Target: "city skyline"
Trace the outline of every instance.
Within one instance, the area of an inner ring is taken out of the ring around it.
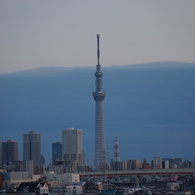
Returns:
[[[169,63],[165,64],[160,63],[153,65],[151,64],[138,67],[122,67],[104,68],[105,80],[105,88],[108,89],[109,95],[105,103],[107,136],[106,137],[108,145],[109,159],[113,158],[113,140],[116,135],[120,141],[120,155],[122,160],[130,157],[135,159],[152,158],[154,154],[160,156],[181,156],[182,158],[189,159],[193,157],[194,142],[192,140],[194,133],[194,125],[193,120],[194,112],[193,105],[194,100],[193,96],[194,80],[194,65],[177,63],[173,64]],[[84,148],[86,151],[86,159],[87,163],[93,161],[94,130],[94,102],[90,94],[93,90],[94,75],[94,69],[67,70],[54,72],[46,69],[41,72],[29,72],[8,75],[0,78],[3,81],[0,86],[2,91],[1,102],[1,130],[4,132],[1,139],[13,139],[10,135],[14,135],[14,140],[18,141],[20,152],[22,140],[20,133],[25,133],[27,129],[36,129],[43,137],[43,154],[47,157],[47,162],[51,162],[50,142],[60,141],[61,130],[66,126],[74,126],[84,129]],[[78,91],[83,91],[79,94],[81,98],[78,100]],[[82,82],[76,82],[75,78]]]
[[[163,156],[181,156],[187,159],[193,157],[195,144],[192,139],[195,135],[194,111],[195,83],[194,77],[195,49],[195,21],[195,1],[190,0],[186,3],[182,0],[165,1],[159,2],[154,0],[128,1],[121,2],[108,0],[93,1],[85,0],[81,2],[75,1],[21,1],[1,0],[0,5],[0,23],[1,27],[0,62],[0,120],[2,135],[1,140],[15,139],[19,144],[19,151],[22,150],[22,137],[19,132],[24,133],[30,129],[39,132],[43,137],[43,153],[49,162],[51,157],[51,147],[47,147],[53,142],[60,141],[61,129],[73,126],[83,129],[84,146],[87,150],[86,160],[92,164],[94,147],[93,138],[94,102],[90,94],[94,90],[92,84],[94,80],[93,74],[96,61],[96,47],[94,43],[94,38],[97,33],[101,34],[101,50],[103,54],[101,61],[104,66],[105,82],[104,86],[109,97],[105,103],[106,139],[109,159],[113,158],[113,147],[112,143],[115,136],[119,137],[120,143],[121,160],[130,157],[137,159],[147,158],[151,160],[154,155]]]
[[[58,142],[52,143],[51,142],[52,149],[55,144],[55,149],[57,150],[61,149],[62,144],[64,148],[62,153],[60,154],[64,153],[64,154],[61,159],[56,159],[54,160],[61,161],[72,161],[76,160],[81,166],[89,166],[93,167],[93,165],[89,165],[84,163],[85,159],[83,158],[82,139],[82,130],[71,127],[72,128],[67,128],[63,130],[62,131],[62,139],[63,143]],[[107,163],[111,165],[114,161],[116,163],[135,161],[139,162],[137,166],[141,166],[141,163],[147,163],[153,165],[159,165],[162,167],[152,167],[155,169],[162,169],[163,163],[162,165],[163,160],[164,162],[169,161],[169,168],[178,168],[182,166],[183,162],[185,166],[186,164],[184,163],[195,163],[195,158],[193,157],[189,159],[186,159],[179,156],[175,157],[176,156],[162,156],[154,155],[150,163],[146,158],[140,159],[128,159],[124,160],[124,159],[120,160],[120,159],[117,160],[113,158]],[[23,159],[19,159],[18,150],[18,142],[17,142],[13,140],[8,140],[4,141],[0,140],[0,152],[2,159],[3,164],[1,165],[11,165],[11,162],[14,163],[17,161],[24,161],[28,162],[33,161],[37,164],[36,159],[35,160],[31,158]],[[41,136],[42,135],[38,133],[33,131],[30,131],[29,133],[25,135],[26,139],[25,140],[29,139],[27,136],[29,137],[30,134],[35,134],[39,136]],[[49,162],[50,166],[52,164],[53,150],[51,153],[51,161]],[[117,138],[115,138],[114,143],[114,145],[115,147],[116,141],[118,142]],[[115,156],[116,148],[114,147],[113,151]],[[26,144],[23,144],[24,149],[25,151],[25,148]],[[177,163],[178,167],[174,167]],[[59,144],[61,145],[59,149]],[[45,165],[48,166],[48,164]]]
[[[94,42],[94,38],[97,33],[102,34],[102,51],[105,55],[101,58],[104,66],[136,64],[163,61],[195,62],[195,54],[194,56],[195,44],[194,36],[195,32],[195,23],[194,25],[195,14],[194,10],[195,2],[192,0],[185,1],[181,0],[167,0],[161,1],[149,0],[133,1],[125,0],[122,2],[114,0],[102,1],[93,1],[87,0],[81,1],[49,1],[45,0],[25,1],[19,0],[15,1],[7,0],[0,0],[0,27],[1,41],[0,74],[5,73],[30,69],[48,67],[94,67],[96,54]]]

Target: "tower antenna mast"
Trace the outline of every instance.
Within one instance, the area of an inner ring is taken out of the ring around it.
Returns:
[[[100,59],[100,55],[99,42],[100,34],[97,34],[97,57],[98,65],[101,65],[99,63]]]

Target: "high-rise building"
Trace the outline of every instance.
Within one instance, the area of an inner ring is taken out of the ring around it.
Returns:
[[[62,131],[62,160],[66,161],[66,163],[69,161],[75,162],[72,164],[76,163],[76,166],[79,167],[83,166],[83,162],[82,145],[82,130],[80,129],[68,128]]]
[[[99,38],[100,36],[98,33],[97,38],[97,61],[95,77],[96,77],[96,89],[94,93],[93,91],[93,95],[95,102],[95,148],[94,159],[94,163],[96,170],[98,170],[105,169],[107,164],[106,147],[105,141],[104,124],[104,119],[103,102],[105,97],[105,93],[102,88],[103,84],[103,79],[102,81],[103,74],[101,71],[101,66],[99,62],[100,58],[99,42]]]
[[[7,140],[7,142],[2,142],[2,165],[10,165],[8,164],[14,161],[18,161],[18,143],[12,140]]]
[[[53,166],[55,162],[57,160],[62,160],[62,143],[58,142],[54,142],[56,143],[52,143],[52,162]]]
[[[41,138],[40,134],[33,131],[29,131],[29,133],[25,134],[23,134],[23,159],[26,160],[33,160],[34,165],[41,165]]]
[[[162,169],[162,158],[158,157],[155,156],[152,161],[152,168],[155,169]]]

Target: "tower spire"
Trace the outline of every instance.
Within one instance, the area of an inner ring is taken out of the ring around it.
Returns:
[[[99,43],[100,34],[97,34],[97,61],[99,66],[100,62],[99,64],[100,61],[100,56]]]

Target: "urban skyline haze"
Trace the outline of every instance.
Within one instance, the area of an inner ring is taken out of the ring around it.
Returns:
[[[103,67],[104,77],[104,89],[106,89],[107,95],[105,102],[105,130],[108,155],[108,159],[113,158],[113,141],[117,135],[120,143],[120,155],[121,159],[141,159],[145,158],[150,159],[155,155],[163,157],[181,157],[185,159],[189,159],[194,158],[195,114],[194,104],[195,90],[195,64],[177,63],[168,63],[159,63],[130,66]],[[51,144],[57,141],[62,142],[61,133],[62,129],[69,127],[83,128],[83,146],[86,156],[86,162],[91,164],[94,156],[94,130],[95,126],[94,101],[92,97],[92,91],[94,91],[94,76],[95,64],[93,68],[65,69],[59,68],[45,69],[6,74],[0,75],[0,88],[1,94],[0,109],[0,121],[1,141],[5,141],[9,139],[13,139],[19,143],[20,152],[22,149],[22,135],[31,129],[41,133],[42,141],[43,154],[46,158],[47,162],[51,162]]]

